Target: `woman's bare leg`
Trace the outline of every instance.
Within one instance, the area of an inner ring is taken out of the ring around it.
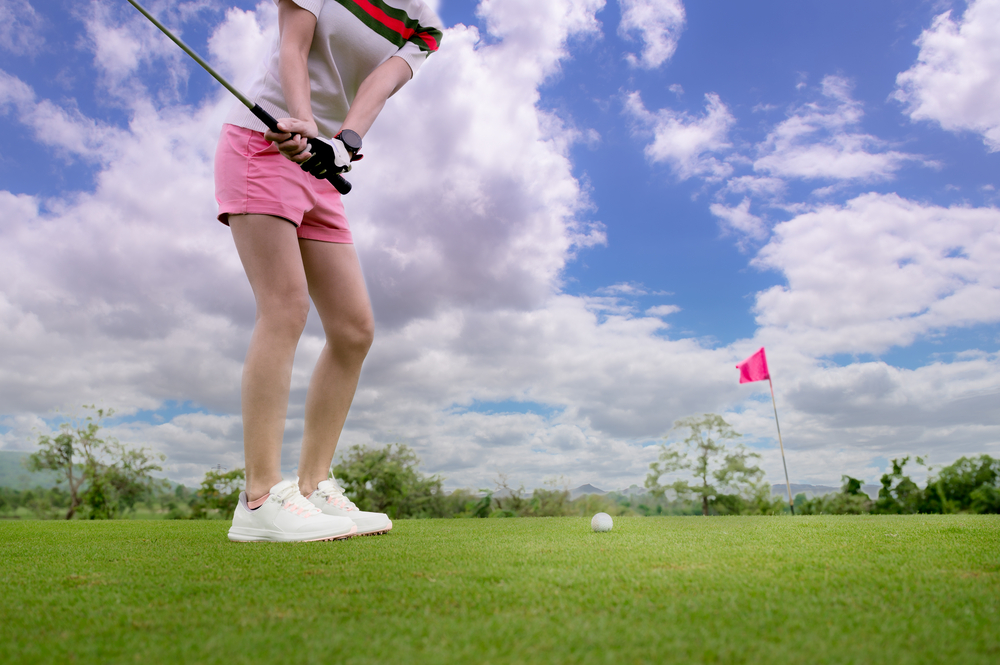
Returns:
[[[228,218],[236,246],[254,294],[257,308],[255,326],[244,365],[241,394],[248,499],[252,501],[265,495],[271,487],[282,480],[280,467],[281,449],[288,405],[292,368],[296,346],[304,328],[309,311],[309,298],[305,272],[295,227],[285,219],[265,215],[236,215]]]
[[[356,390],[362,365],[373,340],[374,322],[370,303],[354,245],[300,240],[301,253],[310,294],[323,324],[326,342],[313,373],[306,400],[304,435],[299,467],[299,483],[301,492],[306,495],[313,491],[320,481],[327,479],[340,435]]]

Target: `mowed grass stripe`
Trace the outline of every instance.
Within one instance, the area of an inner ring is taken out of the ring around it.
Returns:
[[[258,663],[262,662],[605,663],[642,662],[806,663],[997,663],[1000,655],[1000,519],[996,516],[823,516],[817,517],[617,518],[612,533],[594,534],[585,518],[399,521],[390,535],[316,544],[231,544],[225,538],[226,522],[0,522],[3,602],[0,608],[0,662],[136,662]]]

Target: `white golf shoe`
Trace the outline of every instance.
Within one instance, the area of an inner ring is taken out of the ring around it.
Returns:
[[[314,492],[308,497],[309,501],[323,511],[325,515],[350,518],[357,527],[357,535],[374,535],[386,533],[392,529],[392,523],[387,514],[362,511],[344,495],[343,489],[338,485],[335,479],[331,478],[320,482]]]
[[[345,517],[326,514],[301,495],[296,483],[292,481],[282,481],[271,488],[269,496],[261,506],[252,510],[247,506],[246,492],[241,492],[240,497],[228,535],[230,540],[241,542],[269,541],[278,542],[317,541],[347,538],[356,534],[357,528],[352,520]]]

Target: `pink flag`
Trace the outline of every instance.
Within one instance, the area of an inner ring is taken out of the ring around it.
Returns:
[[[740,383],[752,382],[770,379],[765,353],[764,347],[761,347],[758,351],[736,366],[740,371]]]

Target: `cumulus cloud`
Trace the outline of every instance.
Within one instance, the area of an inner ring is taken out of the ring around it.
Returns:
[[[376,433],[381,441],[395,430],[417,446],[430,464],[456,469],[464,465],[463,475],[489,480],[490,474],[515,468],[539,484],[543,476],[561,473],[579,479],[588,466],[600,470],[594,474],[626,485],[642,475],[651,458],[641,445],[665,433],[675,419],[698,409],[720,409],[739,390],[730,372],[730,351],[705,349],[695,340],[668,340],[660,334],[666,326],[660,319],[592,309],[586,299],[559,294],[529,313],[509,310],[443,312],[433,320],[421,319],[383,337],[365,370],[366,390],[360,392],[351,416],[352,431]],[[475,411],[475,402],[504,402],[513,401],[543,405],[555,411],[550,415],[510,412],[493,416]]]
[[[673,305],[659,305],[647,309],[645,313],[650,316],[664,317],[682,310],[680,307]]]
[[[907,346],[920,336],[950,328],[1000,321],[1000,210],[992,208],[943,207],[918,203],[895,195],[865,194],[842,205],[824,206],[775,226],[772,239],[753,262],[758,267],[780,270],[788,282],[759,293],[756,301],[757,321],[767,329],[779,329],[784,339],[795,338],[795,347],[814,355],[880,353],[894,346]]]
[[[920,156],[889,150],[884,142],[871,135],[856,131],[864,114],[860,103],[852,99],[850,82],[840,77],[828,76],[823,79],[822,88],[824,102],[810,103],[796,109],[772,131],[758,148],[759,157],[752,163],[756,172],[782,178],[801,179],[823,179],[865,181],[890,179],[907,161],[924,161]]]
[[[856,362],[843,367],[811,365],[804,361],[799,371],[772,370],[789,471],[794,481],[836,485],[841,472],[875,483],[885,468],[885,460],[903,456],[924,455],[935,465],[953,462],[957,457],[1000,452],[1000,382],[996,379],[1000,364],[997,354],[971,353],[950,362],[937,362],[915,369],[896,368],[883,362]],[[751,437],[774,435],[775,428],[771,401],[765,384],[760,400],[747,402],[745,409],[727,417],[737,429]],[[763,449],[764,463],[772,480],[781,476],[780,454],[776,446]]]
[[[653,141],[646,146],[645,153],[652,163],[666,162],[679,179],[684,180],[698,176],[710,181],[719,181],[732,173],[732,166],[715,156],[731,148],[728,138],[729,131],[736,121],[718,95],[711,93],[705,95],[706,105],[704,114],[699,118],[667,108],[653,113],[645,108],[639,92],[628,93],[625,105],[626,114],[633,119],[641,131],[652,131]]]
[[[116,140],[124,134],[117,128],[94,120],[83,115],[75,108],[65,108],[47,100],[38,100],[32,87],[15,76],[0,69],[0,114],[17,116],[34,130],[36,140],[43,144],[57,149],[61,155],[80,158],[89,162],[105,163],[114,158]]]
[[[45,41],[42,35],[43,19],[27,0],[0,0],[0,48],[16,55],[30,55],[36,53]]]
[[[768,234],[768,228],[765,222],[759,217],[750,213],[751,200],[745,197],[737,206],[730,207],[717,203],[710,204],[710,211],[723,222],[724,228],[736,232],[741,238],[759,240],[766,238]]]
[[[517,75],[540,81],[558,70],[562,59],[569,55],[566,42],[568,36],[600,35],[600,24],[595,14],[604,8],[606,0],[549,0],[541,3],[522,0],[481,0],[476,13],[486,21],[488,33],[504,41],[493,53],[498,56],[516,57],[520,71]],[[530,99],[536,99],[537,91]]]
[[[917,61],[911,68],[897,76],[895,98],[906,105],[906,111],[911,119],[935,121],[948,131],[972,131],[980,134],[991,153],[1000,150],[1000,39],[1000,0],[972,0],[961,19],[953,20],[951,10],[937,16],[930,27],[921,34],[916,43],[920,48]]]
[[[759,197],[768,198],[776,198],[783,194],[787,186],[786,181],[780,178],[756,176],[747,176],[731,177],[724,186],[723,193],[748,194]]]
[[[578,223],[576,214],[590,205],[572,172],[567,152],[575,132],[536,107],[539,85],[558,68],[569,35],[596,30],[593,14],[603,3],[548,2],[543,5],[506,0],[501,3],[483,3],[480,8],[493,35],[503,41],[485,46],[476,27],[451,28],[440,52],[422,69],[413,85],[405,87],[385,109],[367,143],[366,169],[357,169],[353,180],[358,193],[346,199],[377,315],[383,325],[402,325],[413,317],[433,315],[436,308],[453,306],[534,308],[557,289],[561,271],[576,248],[605,242],[601,227]],[[422,144],[416,160],[402,159],[398,146],[412,145],[409,136],[435,136]],[[434,205],[413,205],[427,198],[434,191]],[[533,17],[529,5],[541,11],[546,21]],[[380,184],[395,183],[388,191]],[[415,162],[429,168],[413,169]]]
[[[618,0],[622,12],[618,32],[623,38],[632,39],[635,34],[643,44],[642,52],[638,57],[631,53],[625,56],[631,65],[648,69],[655,69],[671,58],[675,51],[686,20],[685,10],[681,0]]]
[[[263,2],[258,5],[256,12],[247,11],[231,8],[226,12],[225,19],[210,36],[208,43],[210,55],[216,69],[239,90],[248,89],[256,73],[265,63],[266,55],[276,33],[277,27],[277,10],[273,3]]]

